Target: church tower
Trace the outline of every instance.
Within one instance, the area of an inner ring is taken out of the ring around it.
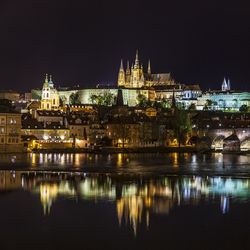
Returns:
[[[144,68],[140,67],[138,51],[137,49],[136,54],[134,66],[131,69],[131,78],[130,87],[133,88],[141,88],[144,84],[144,80],[143,69]]]
[[[131,71],[130,70],[129,61],[127,61],[126,74],[126,80],[125,78],[126,82],[126,86],[129,86],[131,77]]]
[[[50,81],[48,78],[48,74],[46,74],[45,80],[43,86],[41,100],[41,109],[46,110],[55,110],[59,108],[59,96],[58,92],[54,87],[53,81],[52,80],[52,76],[50,76]]]
[[[123,62],[121,59],[121,63],[118,76],[118,87],[122,87],[125,86],[125,74],[123,66]]]
[[[149,59],[148,63],[148,67],[147,72],[148,76],[151,76],[151,64]]]
[[[224,79],[221,87],[222,92],[223,91],[228,91],[231,89],[230,82],[229,78],[227,82],[225,77]]]

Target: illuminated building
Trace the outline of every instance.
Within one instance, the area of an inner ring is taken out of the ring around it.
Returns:
[[[0,152],[22,152],[23,148],[23,146],[21,142],[21,114],[18,113],[10,110],[8,111],[4,110],[3,109],[1,113],[1,106],[0,109]]]
[[[69,130],[65,125],[64,123],[58,122],[51,122],[49,121],[45,122],[43,121],[39,122],[38,120],[28,116],[27,116],[23,118],[22,123],[22,134],[28,136],[32,136],[36,137],[39,144],[35,143],[35,146],[39,145],[39,148],[43,148],[44,149],[49,148],[53,149],[62,148],[67,148],[72,147],[72,140],[70,139],[70,135]]]
[[[58,92],[54,87],[53,81],[52,80],[52,76],[50,76],[50,80],[48,80],[48,75],[46,74],[45,82],[44,82],[42,91],[41,96],[41,109],[46,110],[54,110],[58,109],[60,104],[59,101],[59,96]]]
[[[8,90],[10,91],[0,91],[0,99],[6,99],[11,101],[12,102],[18,102],[20,99],[20,93],[14,91]]]
[[[213,91],[212,90],[205,92],[201,96],[197,98],[197,110],[204,110],[202,109],[206,108],[209,110],[214,110],[233,111],[239,111],[240,107],[243,105],[250,106],[250,92],[243,92],[239,91],[231,90],[231,85],[229,79],[227,82],[224,78],[222,85],[221,90]],[[212,104],[208,105],[208,100]]]
[[[129,61],[125,70],[124,68],[122,60],[118,74],[117,85],[105,85],[97,84],[96,87],[88,88],[81,88],[78,86],[71,88],[61,88],[55,89],[52,80],[49,81],[47,75],[42,91],[37,89],[31,91],[32,95],[32,100],[41,100],[41,109],[58,109],[59,105],[59,98],[62,105],[75,105],[72,101],[72,96],[77,98],[78,104],[89,105],[96,104],[92,97],[95,96],[102,96],[106,94],[111,94],[114,98],[108,106],[110,106],[115,103],[115,99],[118,94],[118,89],[121,89],[125,105],[132,107],[136,106],[138,103],[138,96],[141,95],[145,96],[148,100],[155,101],[161,101],[162,98],[171,100],[173,91],[175,90],[178,101],[182,101],[189,105],[190,101],[194,102],[201,93],[199,85],[188,85],[176,83],[174,79],[172,78],[170,73],[152,73],[150,61],[148,62],[147,71],[145,72],[142,65],[139,60],[138,50],[134,62],[130,68]]]
[[[150,60],[148,63],[147,71],[146,73],[144,72],[142,64],[140,64],[139,58],[138,51],[136,51],[136,55],[134,63],[130,68],[129,61],[127,63],[126,71],[123,66],[123,62],[121,59],[121,63],[118,76],[118,87],[132,88],[137,88],[139,89],[145,87],[150,87],[154,85],[174,85],[175,83],[173,79],[171,77],[170,73],[156,74],[152,74]]]
[[[84,116],[71,115],[67,117],[67,121],[70,132],[70,135],[73,139],[74,137],[74,143],[76,148],[85,148],[89,146],[90,140],[90,129],[91,125],[89,120],[86,116]]]
[[[222,91],[230,91],[231,90],[231,86],[229,78],[227,82],[225,78],[224,78],[221,88]]]

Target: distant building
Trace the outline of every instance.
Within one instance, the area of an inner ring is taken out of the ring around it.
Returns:
[[[20,93],[19,93],[15,91],[10,90],[8,91],[0,91],[0,99],[6,99],[11,101],[12,102],[18,102],[20,99]]]
[[[23,114],[22,125],[22,134],[25,136],[33,136],[37,138],[38,144],[40,149],[50,149],[67,148],[72,147],[72,140],[70,139],[70,135],[68,127],[60,122],[50,121],[51,120],[45,121],[39,121],[36,119],[31,117],[29,114],[25,114],[24,116]]]
[[[1,105],[0,103],[0,152],[20,152],[23,150],[23,146],[21,142],[21,114],[15,111],[9,106]]]
[[[170,73],[152,74],[150,60],[148,62],[147,72],[145,74],[142,64],[140,64],[138,52],[137,50],[134,63],[130,68],[129,61],[127,63],[126,71],[123,66],[123,62],[121,59],[121,63],[118,76],[118,87],[131,88],[137,88],[150,87],[154,85],[173,85],[176,83],[175,82],[171,77]]]
[[[243,105],[250,106],[250,92],[230,91],[210,91],[203,93],[202,96],[197,98],[197,109],[199,110],[203,110],[207,105],[208,101],[211,101],[211,106],[207,107],[210,110],[228,110],[239,111],[240,107]]]
[[[224,78],[221,88],[222,91],[230,91],[231,89],[230,82],[229,78],[227,82],[226,79],[227,78]]]
[[[54,85],[52,80],[52,76],[50,76],[50,80],[48,80],[48,75],[46,74],[45,82],[44,82],[42,91],[41,100],[41,109],[50,110],[57,110],[59,107],[60,106],[59,97],[58,91],[54,88]]]

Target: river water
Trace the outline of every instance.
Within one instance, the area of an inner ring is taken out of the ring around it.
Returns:
[[[185,154],[174,154],[95,155],[85,154],[36,154],[4,155],[0,156],[0,221],[1,249],[249,249],[250,239],[250,155],[231,155],[213,154],[209,155]]]

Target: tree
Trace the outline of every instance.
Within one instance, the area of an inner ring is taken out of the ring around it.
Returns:
[[[206,102],[205,106],[206,104],[209,109],[213,104],[213,101],[209,99],[207,99]]]
[[[80,104],[79,98],[79,94],[77,91],[76,93],[72,93],[69,98],[69,101],[71,105],[76,105]]]
[[[178,142],[179,148],[182,142],[183,144],[185,141],[185,137],[187,134],[187,133],[191,131],[191,121],[188,113],[186,110],[180,109],[177,108],[175,112],[175,116],[174,123],[175,121],[174,128],[174,132]]]
[[[196,105],[193,103],[192,102],[188,108],[188,110],[196,110]]]
[[[248,106],[245,104],[243,104],[239,109],[240,112],[247,112],[248,110]]]
[[[137,98],[138,106],[141,107],[147,107],[148,103],[148,100],[145,95],[139,94],[138,94]]]
[[[90,100],[92,104],[103,105],[108,106],[112,105],[112,104],[114,101],[114,96],[113,94],[109,92],[105,92],[104,94],[94,95],[94,94],[90,96]]]
[[[107,106],[111,106],[114,100],[114,96],[113,94],[109,92],[105,92],[103,95],[102,100],[103,103],[101,104]]]
[[[59,98],[59,104],[61,107],[65,105],[66,103],[66,98],[67,97],[63,96]]]
[[[171,104],[170,105],[170,101],[165,98],[164,97],[161,101],[161,104],[162,108],[170,108]]]

